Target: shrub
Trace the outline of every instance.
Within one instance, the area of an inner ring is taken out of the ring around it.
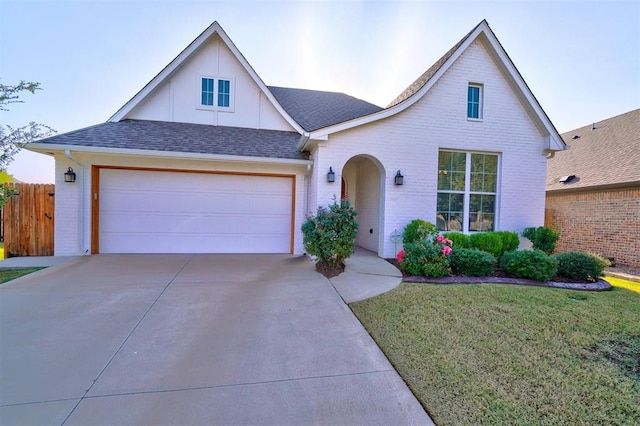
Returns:
[[[418,242],[419,241],[434,240],[438,234],[438,228],[431,223],[420,219],[414,219],[406,226],[403,232],[403,244]]]
[[[488,276],[493,274],[496,262],[496,258],[492,254],[478,249],[460,248],[456,248],[451,254],[449,258],[452,269],[454,273],[470,276]]]
[[[604,266],[602,262],[594,255],[581,252],[567,252],[556,255],[555,258],[558,263],[558,268],[557,273],[565,277],[577,280],[588,281],[595,282],[602,274]]]
[[[435,240],[421,240],[405,244],[403,249],[398,256],[400,270],[415,276],[440,277],[450,275],[450,269],[449,255],[452,251],[450,246],[451,241],[439,235]]]
[[[546,253],[538,250],[520,250],[518,251],[511,251],[504,254],[500,263],[501,268],[508,273],[520,278],[527,278],[543,282],[549,281],[557,272],[557,260],[548,256]]]
[[[342,200],[339,204],[335,203],[327,208],[319,207],[315,217],[309,216],[302,226],[304,248],[308,253],[317,256],[318,262],[330,266],[344,267],[344,261],[353,253],[358,225],[355,219],[357,213],[347,200]]]
[[[555,250],[556,244],[559,238],[559,234],[554,229],[547,227],[541,226],[536,228],[532,227],[525,228],[521,234],[532,242],[534,250],[540,250],[550,255]]]
[[[470,248],[475,248],[487,252],[491,254],[496,258],[500,258],[503,253],[503,247],[502,238],[495,232],[483,232],[481,233],[477,233],[471,234],[469,238],[470,244]]]
[[[520,243],[519,235],[515,232],[507,231],[495,231],[494,233],[500,237],[502,241],[502,251],[501,255],[509,251],[513,251],[517,250]]]
[[[452,241],[452,247],[456,248],[469,248],[469,236],[461,232],[448,232],[441,234],[446,238]]]

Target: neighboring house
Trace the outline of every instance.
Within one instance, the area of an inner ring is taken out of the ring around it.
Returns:
[[[56,157],[56,255],[87,253],[211,252],[232,253],[304,253],[301,226],[307,215],[346,196],[359,212],[357,244],[388,258],[396,253],[390,235],[417,217],[437,223],[441,228],[468,232],[497,229],[518,231],[543,224],[546,156],[566,146],[489,27],[484,20],[384,109],[344,94],[266,86],[219,25],[215,22],[105,123],[30,143],[28,149]],[[76,175],[74,184],[63,181],[70,166]],[[395,184],[397,174],[403,175],[403,185]],[[329,182],[329,170],[334,172],[335,182]]]
[[[607,257],[613,257],[618,264],[640,268],[640,108],[563,134],[563,138],[570,149],[557,154],[548,160],[546,203],[547,214],[546,223],[560,231],[560,237],[557,251],[581,251],[597,253]]]

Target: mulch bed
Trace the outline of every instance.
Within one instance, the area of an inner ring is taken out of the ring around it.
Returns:
[[[528,279],[516,278],[497,268],[495,272],[492,276],[482,277],[473,277],[458,275],[438,278],[434,278],[421,276],[414,276],[406,275],[403,271],[403,282],[410,283],[454,284],[484,284],[491,283],[521,285],[560,288],[575,290],[592,291],[606,291],[611,290],[611,285],[602,279],[595,282],[584,282],[567,279],[566,277],[555,276],[553,281],[545,282],[541,282]],[[390,263],[398,268],[398,263],[396,259],[385,259]]]

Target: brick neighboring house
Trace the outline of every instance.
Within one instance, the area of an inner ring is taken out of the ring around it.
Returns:
[[[556,250],[562,252],[575,250],[598,253],[606,257],[613,257],[618,265],[640,267],[640,108],[627,113],[562,134],[565,143],[570,146],[569,150],[556,153],[547,163],[546,212],[545,223],[559,230],[561,236]]]

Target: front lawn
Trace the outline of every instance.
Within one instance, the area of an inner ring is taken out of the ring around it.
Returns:
[[[599,293],[532,287],[487,284],[475,285],[444,285],[404,284],[392,292],[351,305],[354,312],[385,353],[437,424],[640,424],[640,294],[621,288]]]
[[[640,283],[622,279],[614,277],[607,276],[607,277],[603,278],[613,286],[630,290],[640,294]]]
[[[16,269],[0,270],[0,284],[5,283],[12,280],[31,273],[32,273],[45,268],[40,267],[36,268],[26,268]]]

